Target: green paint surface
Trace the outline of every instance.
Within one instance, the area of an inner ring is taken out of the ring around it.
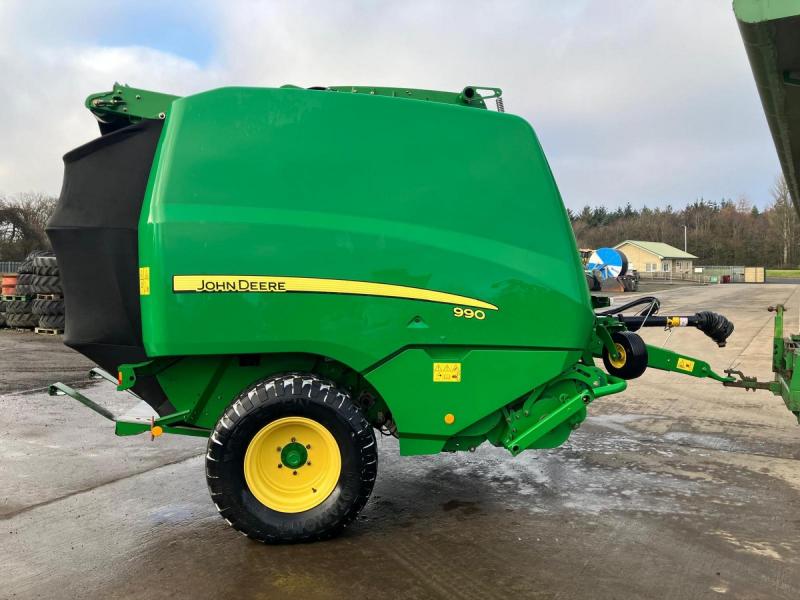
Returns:
[[[735,14],[738,19],[746,23],[759,23],[765,21],[800,15],[800,4],[795,0],[734,0],[733,5]]]
[[[150,267],[150,294],[141,298],[145,347],[150,357],[186,357],[157,376],[176,408],[191,410],[191,424],[208,428],[246,385],[280,370],[268,356],[324,357],[366,377],[396,416],[401,437],[423,436],[441,446],[452,433],[433,406],[460,401],[459,430],[490,414],[577,361],[591,334],[594,319],[571,228],[547,162],[530,124],[515,116],[439,101],[378,95],[296,89],[224,88],[171,102],[139,223],[140,265]],[[391,284],[460,295],[498,306],[472,318],[455,315],[456,304],[400,298],[323,293],[174,293],[171,282],[174,275],[222,275],[307,277]],[[432,361],[462,353],[466,376],[460,384],[432,383]],[[265,356],[258,367],[239,367],[236,356]]]

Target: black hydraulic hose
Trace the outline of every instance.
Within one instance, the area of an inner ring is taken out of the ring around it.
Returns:
[[[648,314],[653,315],[657,313],[660,306],[660,301],[655,296],[643,296],[643,297],[636,299],[621,306],[611,308],[601,312],[597,312],[596,315],[601,316],[613,316],[640,305],[648,304],[652,307]]]
[[[724,347],[728,337],[734,332],[734,325],[725,316],[709,311],[702,311],[694,315],[681,317],[677,316],[628,316],[620,315],[616,317],[631,330],[635,331],[642,327],[660,327],[693,326],[700,330],[713,340],[720,347]]]

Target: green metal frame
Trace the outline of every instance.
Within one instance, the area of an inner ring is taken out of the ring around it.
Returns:
[[[740,371],[731,370],[725,371],[731,376],[730,380],[722,383],[729,387],[737,387],[754,391],[758,389],[762,389],[770,391],[774,394],[782,397],[786,406],[797,418],[800,424],[800,334],[794,334],[784,337],[784,325],[783,318],[785,307],[781,304],[767,308],[775,313],[774,322],[772,368],[775,378],[771,381],[760,381],[755,377],[747,377]]]
[[[106,419],[115,423],[115,433],[119,436],[135,435],[146,432],[154,432],[157,425],[160,429],[160,433],[166,433],[204,437],[208,437],[212,430],[202,428],[173,424],[182,422],[186,415],[186,411],[169,415],[148,421],[136,420],[129,420],[115,414],[106,408],[92,400],[70,386],[58,382],[49,386],[48,391],[49,395],[54,396],[64,395],[72,398]],[[101,378],[116,383],[116,381],[103,370],[95,368],[90,371],[89,378]]]
[[[172,102],[178,98],[177,96],[135,88],[125,85],[115,83],[111,91],[89,95],[85,102],[86,107],[100,120],[106,120],[110,118],[124,118],[133,123],[145,119],[165,119],[167,111]]]
[[[92,94],[86,98],[85,105],[93,114],[101,120],[112,118],[125,118],[132,123],[145,119],[165,119],[170,106],[179,96],[135,88],[115,82],[111,91]],[[409,88],[362,86],[330,86],[321,90],[340,92],[394,97],[468,106],[485,109],[485,100],[502,97],[502,90],[496,87],[469,85],[460,92],[452,92]],[[282,89],[304,89],[291,85],[285,85]]]

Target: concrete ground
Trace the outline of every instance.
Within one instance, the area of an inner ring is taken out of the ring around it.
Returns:
[[[340,538],[324,543],[273,548],[248,541],[218,517],[204,484],[203,439],[165,436],[151,443],[148,437],[116,438],[107,422],[67,398],[49,398],[40,388],[54,379],[79,380],[89,365],[80,356],[58,346],[57,340],[0,331],[0,520],[4,526],[0,567],[0,598],[45,598],[508,598],[571,599],[687,598],[798,599],[800,589],[800,428],[781,400],[768,394],[726,390],[714,382],[649,371],[623,394],[595,401],[585,425],[561,449],[527,452],[515,458],[498,449],[483,447],[474,453],[400,459],[394,439],[380,440],[380,474],[371,500],[357,522]],[[800,288],[788,285],[721,285],[663,290],[664,313],[714,309],[732,318],[737,329],[723,350],[695,330],[646,330],[646,340],[708,359],[717,371],[738,363],[747,373],[769,378],[771,321],[766,305],[785,301],[791,328],[797,328]],[[88,392],[117,410],[130,403],[108,383],[95,383]]]

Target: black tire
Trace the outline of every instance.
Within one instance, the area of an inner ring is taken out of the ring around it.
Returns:
[[[31,285],[34,279],[35,275],[32,273],[20,273],[18,276],[17,283],[14,294],[18,296],[27,296],[32,295]]]
[[[31,306],[31,312],[36,315],[64,315],[64,303],[63,299],[56,300],[34,299]]]
[[[31,314],[31,309],[32,301],[28,300],[11,300],[7,301],[5,311],[8,314]]]
[[[56,266],[49,267],[34,267],[36,275],[47,276],[59,276],[60,274],[59,268]]]
[[[63,330],[65,326],[65,317],[62,313],[61,315],[43,315],[38,317],[38,322],[37,326],[41,328],[54,329],[59,330]]]
[[[56,276],[42,276],[36,275],[33,280],[30,287],[33,294],[61,294],[62,290],[61,285],[60,278]]]
[[[38,316],[29,313],[15,314],[6,313],[6,317],[7,327],[28,328],[33,328],[38,326]]]
[[[5,312],[0,312],[0,327],[5,327],[6,325],[6,316]]]
[[[646,345],[640,336],[629,331],[621,331],[612,333],[612,340],[622,352],[622,361],[612,361],[606,348],[603,349],[602,357],[606,370],[611,374],[624,379],[635,379],[642,375],[647,368],[648,356]]]
[[[57,267],[57,261],[56,257],[52,254],[44,254],[39,256],[33,257],[32,262],[34,267],[38,268],[53,267]]]
[[[30,273],[34,273],[35,271],[34,259],[37,257],[52,254],[52,253],[44,251],[34,251],[28,254],[20,266],[18,270],[20,274]]]
[[[6,310],[6,301],[4,300],[0,300],[0,313],[4,313]]]
[[[371,493],[377,473],[377,450],[373,429],[347,394],[332,383],[310,374],[294,373],[267,378],[243,392],[223,414],[209,439],[206,460],[207,481],[212,499],[221,515],[235,528],[253,539],[267,543],[286,543],[322,540],[332,537],[353,520],[365,505]],[[257,499],[249,489],[244,472],[244,456],[251,441],[265,426],[285,417],[303,417],[323,426],[335,438],[341,457],[341,472],[333,490],[324,501],[304,512],[280,512],[270,508]]]
[[[602,288],[601,282],[597,271],[593,271],[589,272],[585,272],[585,277],[590,291],[600,291]]]

